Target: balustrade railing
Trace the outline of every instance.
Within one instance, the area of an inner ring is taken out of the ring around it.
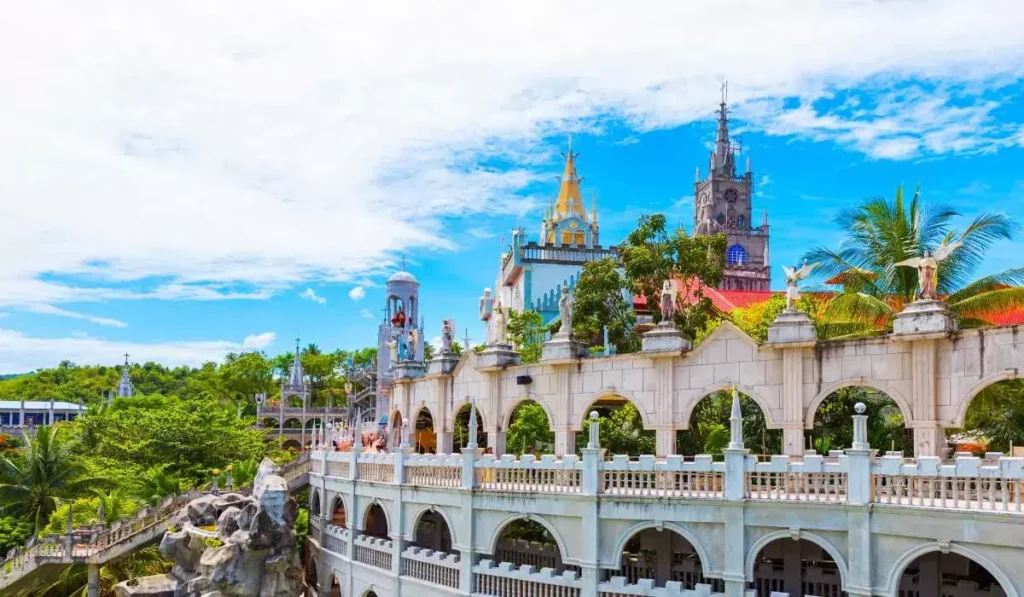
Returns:
[[[463,464],[461,455],[439,455],[427,454],[423,455],[413,454],[405,462],[406,483],[413,485],[440,487],[462,487],[462,468]]]
[[[355,560],[367,565],[386,570],[391,570],[392,566],[392,541],[390,540],[371,536],[362,535],[355,538]]]
[[[670,456],[664,460],[658,460],[652,456],[642,456],[635,462],[621,455],[601,464],[600,492],[607,495],[649,497],[722,498],[724,486],[724,463],[714,463],[711,456],[697,456],[693,462],[685,462],[681,456]]]
[[[360,480],[384,483],[394,483],[394,468],[392,454],[359,454],[357,458],[357,468]]]
[[[695,585],[694,589],[685,589],[683,583],[676,581],[666,581],[663,587],[656,587],[653,579],[639,579],[634,583],[630,583],[626,577],[618,576],[598,585],[598,596],[603,597],[631,597],[638,596],[661,597],[724,597],[724,592],[716,592],[714,585],[701,583]],[[751,591],[744,594],[749,597],[753,597],[755,592]],[[764,595],[768,597],[769,593],[756,593],[758,595]],[[774,597],[777,593],[770,593]]]
[[[417,579],[452,588],[458,588],[460,579],[459,556],[412,546],[402,552],[402,574]]]
[[[872,463],[872,501],[880,504],[963,510],[986,510],[1012,512],[1022,512],[1022,494],[1024,490],[1024,459],[1002,457],[985,460],[969,456],[958,456],[952,463],[942,464],[938,458],[922,457],[913,462],[906,462],[900,456],[885,456]]]
[[[475,582],[474,593],[499,597],[576,597],[580,596],[581,582],[577,573],[573,571],[558,573],[548,567],[538,571],[532,566],[527,565],[516,567],[513,563],[504,562],[496,565],[492,560],[483,559],[473,569]]]
[[[566,456],[559,460],[550,455],[543,456],[538,461],[533,455],[525,455],[518,460],[512,455],[507,455],[497,458],[492,455],[486,455],[476,461],[475,468],[476,481],[479,489],[516,492],[580,493],[582,465],[576,456]]]
[[[350,453],[336,452],[326,452],[325,455],[327,462],[326,471],[328,476],[345,479],[350,477],[350,470],[351,457]],[[320,468],[310,469],[314,472],[319,472]]]
[[[834,463],[825,461],[822,456],[807,455],[797,462],[786,456],[773,456],[769,463],[758,462],[746,467],[745,478],[745,495],[747,499],[758,500],[812,502],[847,502],[847,464],[842,460]]]
[[[323,529],[323,540],[322,547],[337,554],[347,556],[348,543],[350,540],[350,533],[347,529],[326,523]]]

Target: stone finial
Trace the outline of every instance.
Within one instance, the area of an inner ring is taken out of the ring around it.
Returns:
[[[468,424],[469,430],[469,438],[467,448],[476,449],[478,440],[477,421],[477,414],[475,400],[475,398],[471,400],[471,405]]]
[[[589,418],[589,440],[587,448],[590,449],[596,449],[600,448],[599,427],[599,416],[597,411],[591,411]]]
[[[69,538],[72,534],[73,530],[73,504],[69,503],[66,533]]]
[[[863,402],[859,402],[853,407],[856,413],[853,417],[853,441],[851,446],[853,450],[869,450],[870,446],[867,435],[867,423],[866,406]]]
[[[742,426],[742,414],[739,394],[737,388],[733,385],[732,392],[732,405],[730,419],[730,441],[728,445],[728,449],[743,450],[744,446]]]

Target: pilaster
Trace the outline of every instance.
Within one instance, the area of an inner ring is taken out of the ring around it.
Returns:
[[[554,412],[555,421],[552,421],[552,428],[555,434],[555,444],[554,449],[556,457],[560,457],[570,454],[574,454],[576,450],[574,426],[571,421],[573,406],[571,387],[572,365],[561,364],[552,366],[554,373],[553,388],[557,394],[554,400],[555,405]]]
[[[944,430],[936,419],[937,407],[936,403],[937,393],[937,343],[935,339],[927,338],[913,340],[911,349],[912,405],[914,420],[911,425],[914,429],[914,443],[915,457],[928,456],[940,456],[945,442]]]
[[[663,457],[676,454],[676,429],[674,417],[675,413],[674,358],[654,358],[657,383],[655,399],[655,412],[667,414],[662,421],[655,423],[654,427],[656,431],[656,456]]]

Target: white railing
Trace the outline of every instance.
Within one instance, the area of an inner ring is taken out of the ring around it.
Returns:
[[[807,455],[797,462],[786,456],[772,456],[770,462],[748,462],[745,475],[745,495],[747,499],[758,500],[845,503],[847,494],[848,470],[845,458],[833,463],[817,455]]]
[[[393,548],[391,540],[365,535],[360,535],[355,538],[355,560],[362,563],[378,568],[386,570],[391,570],[392,566],[392,552]]]
[[[909,463],[899,456],[885,456],[872,463],[872,501],[881,504],[964,510],[986,510],[1021,512],[1024,489],[1024,458],[999,457],[988,464],[978,457],[958,456],[953,463],[943,464],[936,457],[923,457]]]
[[[724,485],[724,463],[714,463],[711,456],[697,456],[693,462],[684,461],[681,456],[670,456],[661,461],[652,456],[640,456],[637,461],[631,461],[628,456],[616,455],[611,461],[600,463],[601,475],[600,492],[609,495],[652,497],[722,498]]]
[[[424,581],[453,588],[459,588],[460,577],[459,556],[412,546],[402,552],[402,574]]]
[[[384,483],[394,483],[394,475],[393,454],[368,454],[360,453],[357,458],[357,468],[360,480]]]
[[[506,562],[496,565],[492,560],[483,559],[473,568],[475,581],[474,594],[487,595],[497,597],[579,597],[580,593],[581,583],[577,573],[570,571],[559,573],[547,567],[538,571],[531,566],[517,566]]]
[[[323,529],[323,547],[337,554],[347,557],[348,543],[350,539],[350,534],[348,529],[329,524],[326,524]]]
[[[484,455],[475,464],[476,483],[480,489],[513,492],[528,492],[579,493],[581,489],[581,477],[582,467],[579,458],[573,455],[568,455],[559,460],[550,455],[543,456],[538,460],[532,455],[523,455],[521,459],[517,459],[512,455],[507,455],[497,458],[492,455]]]
[[[694,589],[685,589],[682,583],[674,581],[667,581],[663,587],[656,587],[653,579],[640,579],[635,583],[629,583],[625,577],[617,576],[598,585],[598,593],[600,597],[626,597],[639,596],[662,597],[724,597],[724,593],[713,591],[712,585],[706,584],[697,584]],[[754,597],[755,591],[745,591],[745,597]]]
[[[561,554],[557,545],[516,539],[506,539],[497,543],[494,555],[497,562],[511,562],[517,565],[530,565],[537,569],[550,568],[559,570],[562,566]]]
[[[345,479],[350,478],[350,473],[351,453],[330,451],[325,453],[327,463],[326,469],[327,476]]]
[[[405,461],[405,479],[407,484],[414,485],[438,487],[462,487],[462,470],[463,464],[461,455],[412,454]]]

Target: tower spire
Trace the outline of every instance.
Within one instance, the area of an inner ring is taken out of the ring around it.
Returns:
[[[731,176],[735,176],[735,169],[728,129],[728,109],[727,104],[728,90],[728,86],[727,82],[723,82],[721,90],[722,91],[720,106],[718,112],[718,125],[715,146],[715,151],[712,162],[714,170],[724,169],[723,173]]]
[[[570,135],[568,146],[568,151],[565,155],[566,160],[559,191],[554,207],[557,217],[561,219],[575,215],[583,216],[583,205],[580,190],[581,179],[578,175],[575,161],[578,156],[572,149],[572,139]]]

